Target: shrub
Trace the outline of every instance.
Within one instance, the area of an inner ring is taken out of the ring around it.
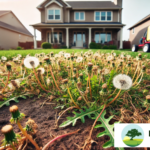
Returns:
[[[17,49],[18,50],[22,50],[22,47],[18,46]]]
[[[51,44],[47,42],[43,42],[41,46],[43,49],[50,49],[51,48]]]
[[[97,44],[95,42],[91,42],[89,46],[90,46],[90,49],[97,49]]]
[[[109,49],[109,46],[105,45],[104,44],[103,49]]]
[[[113,49],[116,50],[117,48],[117,46],[115,45],[111,45],[110,44],[109,49]]]
[[[61,46],[62,49],[67,49],[67,46]]]
[[[101,49],[102,48],[101,44],[97,44],[97,49]]]

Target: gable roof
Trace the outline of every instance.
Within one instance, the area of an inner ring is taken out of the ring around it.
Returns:
[[[109,1],[66,1],[70,6],[71,4],[72,9],[120,9],[122,8],[118,5],[115,5],[113,2]]]
[[[23,28],[16,27],[1,21],[0,22],[0,27],[10,30],[20,33],[30,36],[32,36],[33,38],[33,36],[26,28],[16,16],[12,11],[10,11],[0,10],[0,17],[9,13],[12,13],[20,23],[23,27]]]
[[[8,24],[1,21],[0,22],[0,27],[13,31],[24,34],[29,36],[33,36],[26,28],[24,29],[18,28],[14,26],[12,26]]]
[[[63,5],[62,5],[58,2],[54,0],[51,1],[47,4],[44,6],[47,7],[53,3],[55,3],[61,7],[63,7]]]
[[[62,0],[59,0],[62,2],[61,4],[58,0],[44,0],[41,4],[37,6],[37,9],[40,9],[44,7],[50,3],[55,2],[60,4],[61,5],[63,4],[62,3],[65,4],[65,6],[70,8],[71,7],[66,1]]]
[[[141,20],[139,21],[135,24],[128,29],[130,30],[135,27],[143,23],[148,20],[150,20],[150,14],[148,15]]]
[[[0,10],[0,16],[4,15],[12,11],[6,11]]]

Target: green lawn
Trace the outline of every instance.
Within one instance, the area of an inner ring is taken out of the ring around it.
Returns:
[[[30,50],[1,50],[0,53],[0,59],[2,55],[3,56],[7,56],[5,57],[10,58],[16,56],[17,54],[21,54],[23,56],[27,56],[25,55],[29,54],[33,56],[37,53],[41,53],[44,52],[46,54],[51,53],[49,52],[60,53],[58,52],[63,51],[69,53],[76,52],[74,53],[78,52],[82,52],[81,51],[85,52],[89,50],[90,49],[55,49],[43,50],[45,49],[37,50],[32,49]],[[131,50],[127,49],[123,49],[125,50],[115,50],[113,51],[117,54],[121,54],[119,53],[124,52],[127,54],[129,54],[133,56],[134,57],[135,57],[139,54],[136,52],[131,52]],[[101,52],[105,53],[109,53],[113,50],[100,50]],[[150,59],[150,53],[142,53],[143,56],[146,55],[148,56],[146,57]],[[98,50],[93,50],[91,51],[95,52]]]

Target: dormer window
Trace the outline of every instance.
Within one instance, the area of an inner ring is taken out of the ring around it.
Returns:
[[[85,13],[83,12],[75,12],[75,20],[82,21],[86,20],[85,19]]]
[[[95,11],[95,18],[94,16],[95,19],[93,20],[98,21],[112,21],[112,12],[110,11]]]
[[[58,9],[49,9],[48,12],[48,20],[60,20],[60,10]]]

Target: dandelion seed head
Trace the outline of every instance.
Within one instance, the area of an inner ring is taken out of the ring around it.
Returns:
[[[116,87],[118,89],[127,90],[131,88],[132,86],[132,81],[131,77],[127,76],[129,75],[122,74],[118,74],[120,75],[116,75],[113,80],[113,84],[115,88]]]
[[[30,69],[35,68],[39,65],[39,61],[38,58],[34,57],[28,57],[24,59],[24,63],[25,67]]]

